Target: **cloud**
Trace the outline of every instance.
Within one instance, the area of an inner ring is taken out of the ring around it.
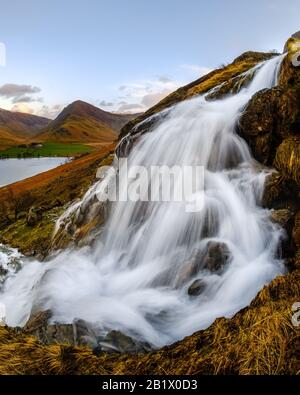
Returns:
[[[24,85],[14,84],[8,83],[10,84],[5,84],[0,87],[0,97],[2,97],[6,99],[10,99],[12,104],[25,103],[38,102],[42,102],[44,98],[38,97],[31,96],[33,95],[40,92],[42,90],[38,87],[37,87],[30,85]]]
[[[15,97],[12,99],[12,103],[24,103],[39,102],[43,102],[43,98],[41,97],[37,98],[26,95],[23,96]]]
[[[200,77],[201,77],[209,73],[209,72],[213,70],[207,67],[190,64],[184,64],[180,66],[181,68],[186,70],[194,74],[196,74]]]
[[[176,90],[181,86],[185,84],[181,81],[177,81],[168,76],[164,75],[158,75],[156,78],[152,79],[137,81],[130,82],[123,84],[118,87],[118,90],[123,92],[124,96],[121,97],[125,99],[121,101],[117,104],[119,104],[118,112],[133,111],[144,111],[156,104],[165,97],[172,92]]]
[[[21,103],[17,104],[15,104],[11,109],[11,111],[16,112],[20,112],[29,114],[33,114],[34,112],[34,110],[32,108],[25,104]]]
[[[99,101],[99,105],[105,107],[110,107],[114,105],[114,103],[112,102],[110,102],[103,100],[100,102]]]
[[[117,112],[125,113],[126,112],[132,113],[143,112],[145,109],[146,108],[142,105],[138,103],[130,103],[122,102],[121,106],[118,108]]]
[[[153,106],[163,99],[164,98],[172,92],[166,90],[166,91],[154,93],[148,94],[143,97],[142,102],[143,105],[148,108]]]
[[[56,118],[59,113],[60,113],[64,106],[60,104],[56,104],[51,106],[45,105],[44,105],[39,109],[35,112],[36,115],[47,118],[52,119]]]
[[[165,83],[167,82],[171,82],[172,80],[171,78],[165,75],[161,75],[159,76],[158,77],[158,81]]]
[[[0,87],[0,96],[2,96],[6,98],[11,98],[20,97],[27,94],[34,94],[40,92],[41,90],[40,88],[29,85],[8,84],[5,84]]]

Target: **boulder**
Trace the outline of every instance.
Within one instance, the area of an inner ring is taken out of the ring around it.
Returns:
[[[248,104],[239,122],[238,133],[247,141],[251,148],[256,159],[264,164],[271,164],[276,149],[283,139],[299,132],[300,124],[300,94],[298,90],[289,87],[285,88],[279,87],[263,90],[255,94]]]
[[[206,284],[204,280],[202,279],[197,279],[189,286],[188,291],[188,295],[193,296],[197,296],[201,294],[205,290],[206,286]]]
[[[231,255],[230,251],[227,245],[224,243],[212,241],[207,244],[207,249],[204,257],[202,262],[203,268],[208,270],[212,272],[216,272],[219,271],[224,268],[225,265],[229,262]]]
[[[289,137],[283,141],[277,149],[274,161],[274,166],[285,178],[289,178],[296,182],[300,186],[300,137]]]
[[[299,89],[300,87],[300,69],[298,61],[299,60],[299,56],[297,56],[300,50],[300,42],[298,39],[298,43],[299,47],[294,51],[290,51],[289,53],[284,59],[282,63],[280,72],[279,77],[279,86],[284,87],[288,86],[293,87]]]
[[[288,39],[289,40],[285,43],[284,48],[283,53],[284,51],[284,53],[289,51],[290,50],[293,43],[299,40],[300,40],[300,31],[299,31],[295,33]]]
[[[273,222],[278,224],[283,228],[287,229],[290,222],[293,218],[295,213],[294,212],[293,210],[287,209],[280,209],[276,210],[273,210],[271,213],[271,218]]]
[[[287,179],[277,172],[274,172],[268,176],[265,183],[265,186],[262,198],[262,206],[266,208],[280,209],[285,208],[293,208],[298,206],[297,198],[298,190],[297,185],[294,181]]]
[[[25,325],[23,329],[24,331],[28,333],[32,333],[48,325],[48,321],[52,318],[52,314],[51,310],[46,310],[44,311],[39,311],[32,313],[29,319]]]
[[[148,343],[136,340],[127,335],[124,334],[120,331],[116,330],[112,330],[103,338],[99,342],[98,348],[94,351],[98,352],[121,353],[131,354],[142,353],[146,352],[151,351],[151,347]]]

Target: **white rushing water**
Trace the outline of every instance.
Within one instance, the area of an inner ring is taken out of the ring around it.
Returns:
[[[256,91],[275,86],[282,57],[276,57],[256,67],[252,82],[238,93],[222,100],[208,101],[202,96],[177,104],[152,128],[152,132],[143,135],[128,156],[129,165],[140,165],[148,167],[156,164],[177,165],[197,164],[205,167],[204,209],[195,213],[186,212],[184,202],[113,202],[108,220],[101,235],[93,247],[72,251],[64,251],[48,262],[28,261],[17,274],[6,281],[4,291],[0,296],[0,301],[6,305],[7,315],[6,320],[9,325],[23,325],[29,317],[32,307],[40,309],[50,309],[54,312],[53,321],[70,324],[77,317],[96,324],[100,330],[118,329],[136,338],[145,340],[157,347],[167,344],[208,326],[218,317],[228,317],[249,304],[262,287],[283,271],[282,263],[276,256],[282,233],[278,226],[269,221],[269,212],[259,206],[267,173],[257,165],[252,158],[246,143],[235,132],[235,126],[246,104]],[[228,257],[223,270],[212,272],[205,266],[213,254],[207,257],[207,251],[213,249],[218,260]],[[193,297],[189,296],[187,290],[196,279],[202,279],[206,285],[202,293]],[[86,201],[95,192],[95,186],[87,196]]]

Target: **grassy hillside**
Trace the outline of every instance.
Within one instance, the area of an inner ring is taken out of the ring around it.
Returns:
[[[61,157],[70,157],[85,153],[89,153],[94,149],[86,145],[81,144],[77,143],[72,143],[46,142],[40,147],[31,146],[29,145],[27,146],[23,144],[9,148],[0,152],[0,158],[17,158],[40,157],[54,157],[52,156]]]

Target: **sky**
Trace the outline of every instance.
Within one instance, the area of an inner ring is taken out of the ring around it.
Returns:
[[[198,78],[218,66],[228,63],[247,50],[268,51],[276,49],[281,52],[285,42],[290,35],[300,29],[300,0],[111,0],[0,0],[0,108],[54,118],[63,108],[74,100],[81,99],[108,111],[119,112],[142,112],[179,87]]]

